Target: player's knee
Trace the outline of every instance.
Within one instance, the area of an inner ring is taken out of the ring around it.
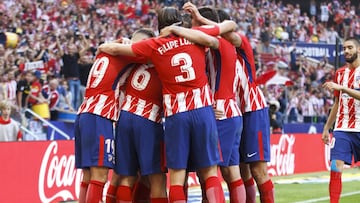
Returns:
[[[331,166],[331,171],[340,172],[341,172],[341,171],[337,165],[337,161],[336,160],[332,160],[331,163],[330,168]]]

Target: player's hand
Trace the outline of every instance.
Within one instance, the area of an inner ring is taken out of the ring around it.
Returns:
[[[169,26],[167,26],[162,29],[161,30],[159,34],[159,37],[166,37],[170,35],[171,33],[172,35],[173,29],[173,25]]]
[[[223,111],[219,110],[218,111],[215,107],[214,109],[215,117],[217,120],[223,118],[224,118],[225,115]]]
[[[322,135],[322,139],[323,143],[328,145],[330,142],[330,134],[328,130],[324,130]]]
[[[193,19],[198,20],[202,17],[198,10],[196,6],[190,2],[186,2],[183,6],[183,9],[191,14]]]
[[[321,86],[324,88],[331,91],[336,90],[340,91],[341,89],[342,91],[343,86],[340,85],[336,83],[332,82],[326,82]]]
[[[114,54],[113,53],[113,49],[115,49],[118,44],[119,43],[104,43],[100,45],[97,50],[97,54],[101,52],[102,52],[112,55],[116,55]]]

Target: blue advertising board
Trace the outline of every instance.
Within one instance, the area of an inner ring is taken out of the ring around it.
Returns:
[[[313,58],[320,61],[323,61],[325,55],[327,57],[329,62],[332,63],[336,62],[335,61],[336,55],[336,45],[334,44],[313,43],[303,43],[297,42],[296,45],[296,54],[304,55],[302,56]],[[339,44],[340,65],[345,63],[345,61],[343,55],[343,49],[341,44]],[[271,43],[274,44],[286,44],[288,48],[289,47],[293,46],[293,42],[282,42],[280,43]]]

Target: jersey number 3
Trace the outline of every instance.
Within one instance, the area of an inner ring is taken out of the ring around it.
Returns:
[[[175,77],[176,82],[184,82],[194,80],[196,76],[195,77],[195,72],[193,67],[192,66],[192,60],[189,54],[185,53],[181,53],[174,55],[171,59],[171,65],[174,67],[176,67],[180,65],[182,61],[183,65],[180,66],[180,69],[182,73],[186,73],[183,75],[179,75]]]

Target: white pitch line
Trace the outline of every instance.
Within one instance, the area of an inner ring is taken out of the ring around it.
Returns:
[[[329,199],[328,195],[327,197],[323,197],[314,199],[306,200],[308,201],[304,201],[294,202],[297,203],[312,203],[320,201],[329,200]],[[360,191],[355,191],[357,192],[351,192],[342,194],[341,197],[350,196],[358,194],[360,194]]]

